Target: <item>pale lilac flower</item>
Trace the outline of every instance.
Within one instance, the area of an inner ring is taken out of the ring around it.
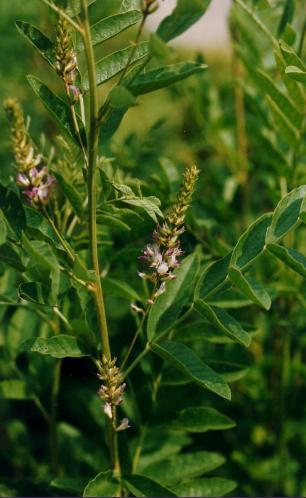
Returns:
[[[112,407],[110,403],[106,402],[104,405],[103,410],[106,415],[107,415],[111,420],[113,416],[112,413]]]
[[[127,429],[131,427],[129,423],[129,422],[128,418],[123,418],[119,426],[116,428],[116,432],[122,431]]]

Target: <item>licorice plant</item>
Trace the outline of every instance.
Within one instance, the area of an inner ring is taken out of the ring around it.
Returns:
[[[208,260],[203,245],[188,242],[189,217],[199,177],[206,177],[199,165],[186,164],[179,186],[162,207],[159,198],[152,195],[147,181],[134,178],[116,165],[116,157],[112,157],[110,144],[126,113],[139,104],[139,97],[208,70],[202,62],[178,62],[168,43],[192,26],[207,10],[210,0],[178,0],[173,12],[163,20],[147,42],[143,40],[146,21],[159,7],[159,0],[123,0],[114,15],[91,22],[97,0],[42,0],[53,20],[50,38],[26,21],[16,20],[17,29],[35,48],[57,78],[58,96],[35,75],[26,78],[60,133],[54,140],[34,140],[20,102],[12,95],[3,102],[9,125],[14,166],[10,181],[0,186],[0,259],[7,269],[4,277],[13,282],[15,291],[6,292],[6,283],[0,300],[5,310],[16,309],[22,314],[22,334],[5,338],[3,345],[5,367],[0,387],[1,398],[33,401],[44,422],[49,466],[42,473],[38,489],[46,495],[122,496],[220,496],[234,490],[236,483],[218,472],[211,477],[202,476],[217,469],[225,462],[221,454],[204,450],[196,444],[196,433],[234,428],[235,422],[213,406],[220,398],[231,400],[230,383],[236,372],[212,367],[216,358],[206,362],[188,344],[188,330],[199,327],[219,341],[249,347],[253,325],[244,326],[223,308],[221,295],[239,295],[268,312],[272,300],[262,284],[249,275],[259,257],[267,251],[301,273],[305,271],[305,258],[296,251],[279,244],[289,231],[305,221],[305,185],[285,194],[274,211],[262,215],[247,228],[229,253],[215,261]],[[69,440],[81,438],[60,421],[63,405],[72,401],[93,431],[89,454],[78,462],[78,449],[70,460]],[[109,53],[98,60],[96,54],[103,44],[133,26],[136,38],[125,48]],[[108,301],[122,297],[129,301],[128,317],[122,330],[121,308],[109,318]],[[87,383],[83,391],[69,381],[69,368],[85,369],[82,378]],[[125,230],[132,232],[126,253],[117,234]],[[124,268],[124,279],[116,276],[116,265]],[[241,0],[236,3],[248,13],[250,8]],[[301,72],[291,69],[297,80]],[[147,241],[144,248],[137,244],[141,240]]]

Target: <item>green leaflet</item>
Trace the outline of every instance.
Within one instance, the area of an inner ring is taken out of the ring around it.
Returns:
[[[280,21],[278,29],[278,37],[280,37],[285,30],[287,24],[292,22],[294,16],[295,6],[295,2],[291,0],[286,0],[283,12],[283,14]]]
[[[231,399],[231,392],[229,387],[217,373],[209,367],[189,348],[183,344],[169,341],[165,341],[159,344],[151,344],[152,350],[162,358],[172,364],[176,368],[184,373],[187,377],[201,386],[228,400]]]
[[[100,85],[105,82],[112,78],[125,69],[129,61],[132,63],[139,61],[147,55],[149,51],[147,42],[143,42],[135,48],[131,46],[113,53],[109,55],[98,61],[96,65],[97,81],[97,85]],[[88,77],[86,74],[83,81],[84,89],[87,90],[89,89],[89,84]]]
[[[300,223],[301,219],[300,219],[303,209],[303,201],[306,195],[306,185],[303,185],[298,188],[291,191],[291,192],[281,199],[273,214],[271,225],[268,229],[266,239],[266,244],[276,243]]]
[[[63,192],[69,201],[72,207],[74,212],[78,217],[78,218],[82,219],[84,212],[83,204],[81,195],[79,193],[72,183],[72,182],[67,180],[63,175],[56,171],[52,171],[52,173],[55,177],[59,184]]]
[[[21,283],[18,288],[18,293],[21,299],[24,299],[31,302],[50,307],[54,307],[58,305],[52,293],[52,285],[51,280],[47,279],[43,282],[29,282]]]
[[[136,101],[136,99],[135,98],[127,88],[121,85],[117,85],[119,86],[114,86],[109,95],[110,102],[113,107],[115,108],[119,108],[130,107],[134,105]]]
[[[176,6],[170,15],[161,22],[157,30],[157,33],[163,40],[168,41],[175,38],[184,32],[201,18],[209,6],[211,0],[177,0]]]
[[[6,219],[9,226],[12,230],[15,236],[15,239],[20,240],[21,234],[26,225],[26,220],[23,206],[19,198],[16,193],[11,190],[7,189],[0,185],[0,208],[3,214]]]
[[[124,31],[130,27],[134,25],[142,19],[142,15],[141,11],[137,10],[129,10],[129,11],[119,14],[102,19],[96,23],[92,25],[91,29],[91,33],[93,46],[100,44],[114,37],[118,34]],[[79,50],[83,50],[84,48],[83,42],[81,38],[79,38],[75,47]]]
[[[175,490],[178,496],[193,497],[220,497],[231,492],[237,487],[237,483],[235,481],[218,477],[213,477],[209,478],[196,479],[188,482],[182,483],[174,487],[174,491]]]
[[[267,92],[281,111],[291,123],[291,124],[297,128],[300,128],[302,121],[302,115],[292,102],[289,97],[280,90],[273,80],[264,70],[258,69],[257,72],[257,77],[261,87],[266,92]]]
[[[150,197],[138,198],[130,198],[132,199],[127,198],[123,199],[123,202],[127,204],[135,206],[140,208],[147,212],[148,215],[158,224],[158,220],[157,216],[163,218],[163,214],[159,207],[160,205],[160,201],[157,197],[151,196]]]
[[[270,96],[266,96],[267,102],[276,127],[278,128],[284,139],[289,145],[294,147],[299,140],[300,136],[299,130],[295,127],[287,117],[277,105],[271,98]]]
[[[131,85],[127,85],[132,94],[136,96],[140,95],[161,89],[186,78],[192,75],[207,69],[208,65],[194,62],[182,62],[176,64],[163,66],[156,69],[150,70],[142,74],[138,75]]]
[[[54,67],[56,61],[54,45],[41,31],[29,23],[24,21],[16,20],[16,26],[20,34],[26,38],[37,50],[42,57],[54,68]]]
[[[221,454],[204,451],[196,451],[192,453],[186,453],[172,456],[172,457],[152,464],[144,468],[142,471],[144,475],[154,480],[157,480],[165,485],[173,485],[185,480],[200,476],[217,468],[224,464],[225,459]]]
[[[295,66],[299,68],[300,70],[304,71],[306,70],[306,66],[305,65],[299,56],[298,56],[293,48],[287,44],[282,40],[280,40],[279,45],[283,56],[288,66]]]
[[[196,288],[196,297],[203,299],[208,298],[212,291],[216,291],[219,287],[223,285],[225,281],[228,277],[228,272],[229,264],[233,253],[229,253],[229,254],[213,263],[207,268],[205,268],[200,278]]]
[[[87,479],[79,477],[65,477],[61,478],[57,478],[53,479],[50,483],[50,486],[62,490],[67,491],[72,494],[72,493],[76,495],[77,496],[81,496],[85,487],[87,483]]]
[[[302,91],[298,83],[291,78],[290,74],[286,74],[286,70],[287,68],[284,59],[277,49],[276,51],[275,49],[274,54],[276,61],[278,67],[283,81],[287,89],[291,99],[292,99],[297,107],[302,109],[304,106],[305,99]]]
[[[137,497],[149,497],[153,496],[158,497],[167,497],[176,496],[171,490],[163,486],[157,482],[145,476],[133,474],[129,476],[124,476],[124,481],[128,488],[131,493]]]
[[[6,242],[7,238],[7,225],[3,213],[0,208],[0,245],[2,245]]]
[[[213,408],[207,407],[194,407],[192,408],[187,408],[181,411],[174,420],[170,420],[170,423],[165,425],[174,429],[194,433],[203,433],[212,430],[224,430],[232,428],[236,426],[235,421]]]
[[[34,397],[33,391],[32,393],[25,381],[17,379],[10,379],[8,380],[4,380],[0,382],[0,398],[20,400],[29,399]]]
[[[18,253],[8,244],[4,244],[0,246],[0,262],[8,264],[10,266],[20,272],[24,272],[25,268]]]
[[[90,356],[90,352],[84,343],[74,336],[62,334],[47,338],[36,337],[28,340],[21,344],[20,348],[20,352],[35,352],[55,358],[63,358],[68,357],[77,358],[86,356]]]
[[[268,227],[271,225],[272,217],[272,213],[268,213],[263,215],[250,225],[250,227],[242,234],[233,250],[230,262],[230,266],[236,267],[240,269],[245,269],[261,255],[265,247],[266,235]]]
[[[191,294],[196,276],[199,268],[199,260],[197,254],[192,254],[184,259],[180,267],[175,271],[176,279],[167,283],[167,292],[158,297],[151,309],[148,317],[147,328],[147,336],[149,341],[150,341],[173,325],[184,307],[188,304],[191,298]]]
[[[23,232],[22,237],[22,241],[23,247],[27,253],[31,263],[35,266],[37,265],[48,274],[57,266],[57,260],[50,246],[46,242],[34,240],[30,241]]]
[[[30,207],[25,206],[24,210],[26,219],[26,232],[28,233],[36,239],[41,239],[46,241],[54,246],[58,245],[59,243],[58,239],[47,220],[40,212]]]
[[[238,322],[230,315],[223,309],[215,306],[210,306],[205,302],[201,300],[197,300],[194,305],[195,309],[203,316],[208,319],[211,323],[221,330],[221,331],[232,339],[238,342],[247,347],[249,346],[250,342],[250,337],[248,333],[244,331],[239,322]]]
[[[95,478],[89,481],[84,490],[83,495],[85,497],[109,497],[118,496],[118,492],[120,492],[120,483],[113,477],[113,473],[110,469],[109,471],[99,473]]]
[[[141,301],[141,298],[137,292],[126,282],[122,280],[115,279],[107,277],[103,278],[103,287],[106,294],[107,295],[124,298],[130,300]]]
[[[80,146],[79,139],[75,131],[69,107],[66,103],[54,94],[47,86],[34,76],[28,74],[27,78],[32,88],[38,97],[39,97],[50,114],[56,122],[60,129],[65,133],[66,137],[73,141],[76,145]],[[79,130],[80,128],[83,142],[85,142],[85,136],[83,126],[79,119]]]
[[[262,285],[254,279],[250,277],[246,277],[240,270],[234,267],[230,267],[229,271],[229,275],[231,280],[240,290],[245,296],[264,309],[269,310],[271,306],[271,299],[270,297]]]
[[[278,258],[286,264],[291,268],[302,276],[306,278],[306,257],[294,249],[285,247],[277,244],[269,244],[267,248],[271,252]]]
[[[286,75],[287,75],[294,80],[302,83],[306,84],[306,70],[302,71],[299,67],[295,66],[288,66],[285,71]]]

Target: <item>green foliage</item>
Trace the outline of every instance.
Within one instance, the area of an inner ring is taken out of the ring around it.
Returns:
[[[67,496],[223,496],[236,490],[240,496],[302,496],[306,488],[303,466],[306,444],[304,435],[305,415],[301,402],[305,396],[305,287],[306,267],[305,89],[306,73],[302,6],[293,1],[234,0],[228,21],[233,44],[233,64],[215,61],[207,66],[203,56],[175,50],[167,44],[194,25],[207,12],[210,0],[178,0],[173,10],[148,37],[144,26],[158,2],[147,5],[137,0],[94,2],[59,0],[41,3],[41,11],[19,11],[14,0],[7,8],[24,20],[15,22],[22,39],[18,48],[18,71],[38,73],[27,77],[35,96],[22,86],[19,92],[32,116],[26,124],[37,171],[25,168],[26,175],[41,173],[43,165],[55,180],[46,200],[29,202],[24,193],[29,187],[16,182],[17,163],[29,164],[33,158],[22,156],[25,146],[12,129],[13,163],[7,148],[8,134],[3,126],[3,165],[0,172],[0,389],[3,435],[0,453],[0,495]],[[190,207],[175,202],[185,164],[195,164],[201,170]],[[29,64],[25,41],[38,57]],[[142,260],[138,261],[142,248],[148,243]]]

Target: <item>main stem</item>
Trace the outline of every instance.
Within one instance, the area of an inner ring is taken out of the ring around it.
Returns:
[[[96,74],[94,54],[92,44],[90,26],[88,12],[87,0],[82,0],[81,4],[82,10],[81,10],[83,25],[83,33],[85,50],[88,70],[90,103],[90,124],[88,144],[88,200],[89,222],[89,238],[91,261],[95,273],[96,279],[94,290],[94,295],[99,325],[103,352],[107,359],[111,359],[111,355],[106,317],[103,293],[100,276],[97,237],[96,210],[96,173],[97,155],[99,127],[98,122],[98,100],[96,82]]]
[[[89,229],[89,239],[91,259],[92,266],[94,270],[96,279],[94,286],[94,296],[101,337],[103,355],[109,360],[111,359],[111,354],[103,293],[100,275],[97,236],[96,209],[96,175],[97,155],[99,131],[98,116],[98,99],[96,81],[96,75],[95,60],[92,43],[88,10],[87,0],[81,0],[81,14],[83,26],[83,35],[88,72],[89,84],[90,106],[90,124],[88,144],[88,179],[87,177],[88,193]],[[113,426],[112,421],[107,420],[107,432],[113,469],[115,474],[119,477],[121,473],[119,456],[117,434]]]

